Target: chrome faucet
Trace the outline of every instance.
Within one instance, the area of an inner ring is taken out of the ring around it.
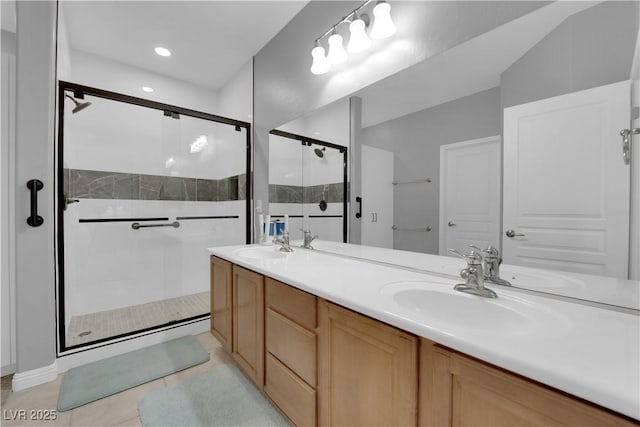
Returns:
[[[502,261],[498,249],[490,245],[486,249],[482,250],[475,246],[470,245],[471,248],[476,250],[482,254],[483,260],[484,281],[504,286],[512,286],[510,282],[499,277],[499,268]]]
[[[311,234],[311,230],[301,230],[303,233],[303,243],[302,248],[309,249],[314,249],[311,245],[312,241],[318,238],[318,235],[312,236]]]
[[[466,284],[456,284],[453,288],[457,291],[463,292],[488,298],[497,298],[497,294],[490,289],[484,287],[483,259],[481,253],[475,250],[471,250],[469,254],[464,255],[454,249],[449,249],[449,251],[463,258],[467,261],[467,267],[460,271],[460,276],[466,280]]]
[[[280,251],[285,252],[289,252],[289,253],[293,252],[293,250],[290,246],[289,239],[289,233],[288,231],[284,231],[281,236],[281,237],[276,236],[273,240],[273,243],[280,244],[281,246]]]

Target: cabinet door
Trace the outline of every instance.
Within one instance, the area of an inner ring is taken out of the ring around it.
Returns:
[[[319,425],[354,426],[400,426],[415,425],[417,420],[417,339],[411,335],[320,299],[319,308],[319,387],[318,391]]]
[[[225,260],[213,256],[211,257],[210,272],[211,322],[211,332],[221,343],[226,350],[231,352],[232,340],[232,264]]]
[[[420,392],[420,421],[422,425],[437,426],[485,426],[498,427],[521,426],[578,426],[583,427],[628,426],[635,425],[623,418],[550,388],[462,355],[423,341],[421,345],[421,386],[432,388],[426,393]],[[431,376],[424,372],[425,368],[433,371]],[[430,381],[423,381],[430,377]]]
[[[233,357],[259,388],[263,388],[264,356],[264,276],[234,265],[233,267]]]

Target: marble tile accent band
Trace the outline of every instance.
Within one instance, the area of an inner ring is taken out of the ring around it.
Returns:
[[[324,184],[304,187],[305,186],[297,186],[269,184],[269,203],[319,203],[323,198],[324,191],[324,200],[328,203],[342,203],[344,200],[344,184],[341,182],[339,183]]]
[[[203,201],[217,201],[246,200],[246,173],[217,180],[182,177],[150,175],[75,169],[64,169],[64,187],[67,191],[67,197],[74,198],[98,199],[143,200]]]

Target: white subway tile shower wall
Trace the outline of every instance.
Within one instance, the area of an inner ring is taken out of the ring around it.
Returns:
[[[154,175],[177,176],[210,179],[219,179],[244,173],[246,168],[246,130],[235,131],[234,126],[208,121],[183,115],[178,119],[164,116],[163,111],[88,96],[84,100],[92,102],[91,106],[76,114],[71,114],[72,103],[68,101],[65,113],[64,156],[65,168]],[[191,144],[203,135],[207,142],[200,152],[192,152]]]
[[[100,199],[83,199],[80,203],[69,206],[65,219],[65,319],[68,326],[69,317],[202,292],[208,289],[209,283],[208,254],[203,248],[245,243],[245,201],[207,202],[118,200]],[[238,219],[219,219],[181,220],[179,228],[164,227],[133,230],[130,222],[100,223],[79,223],[79,218],[146,217],[168,216],[169,222],[180,216],[202,216],[213,215],[238,215]]]

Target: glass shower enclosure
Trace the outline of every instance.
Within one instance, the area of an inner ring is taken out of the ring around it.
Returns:
[[[209,266],[207,247],[247,243],[251,240],[248,220],[250,185],[247,178],[250,164],[249,123],[70,83],[59,82],[58,154],[58,311],[59,351],[63,352],[204,319],[210,315]]]
[[[347,147],[313,138],[276,129],[272,129],[269,136],[269,210],[272,219],[279,220],[287,214],[290,220],[290,240],[302,240],[302,229],[310,230],[313,235],[318,235],[321,240],[339,242],[347,242],[347,210],[348,191],[347,168]]]

